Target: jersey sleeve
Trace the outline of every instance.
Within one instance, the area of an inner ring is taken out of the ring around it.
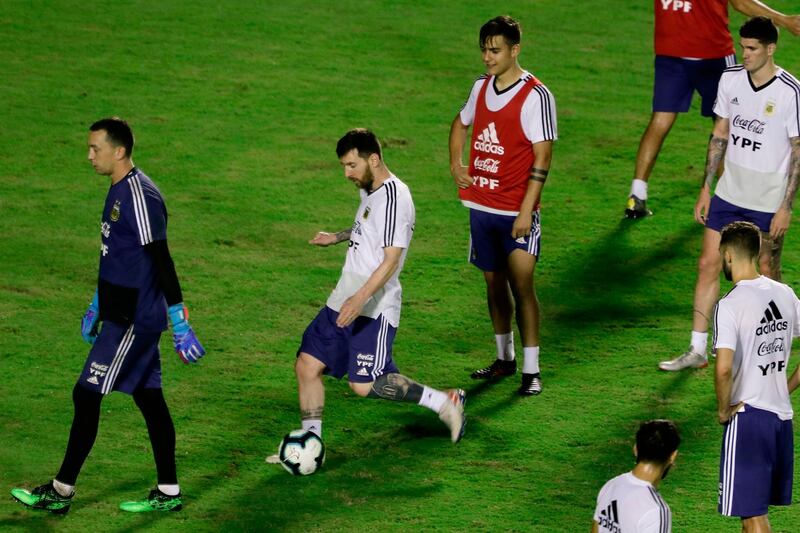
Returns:
[[[794,312],[793,337],[800,337],[800,299],[798,299],[793,289],[789,288],[793,299],[794,307]]]
[[[798,97],[800,97],[800,88],[795,89],[795,97],[787,99],[789,107],[786,113],[786,124],[787,134],[790,139],[796,137],[800,136],[800,110],[798,107]]]
[[[415,221],[415,208],[409,191],[401,187],[397,187],[397,183],[387,183],[387,199],[384,220],[383,247],[395,247],[407,249],[410,244],[413,233]]]
[[[480,92],[481,86],[486,76],[481,76],[475,82],[468,98],[461,110],[459,115],[462,123],[467,126],[471,126],[474,121],[476,110],[477,100]]]
[[[735,317],[726,304],[724,300],[720,300],[716,306],[714,312],[714,328],[713,349],[725,348],[735,350],[737,346],[737,340],[738,338]]]
[[[533,143],[545,141],[553,141],[557,139],[557,123],[555,98],[545,85],[537,85],[531,92],[523,105],[521,113],[521,121],[523,130],[527,138]]]
[[[727,88],[726,88],[728,76],[723,73],[719,81],[717,94],[715,102],[714,101],[713,112],[718,116],[724,118],[730,118],[729,104],[729,100],[727,97]]]
[[[134,228],[138,235],[140,244],[144,246],[153,242],[166,239],[167,216],[165,206],[160,193],[157,189],[138,179],[130,179],[129,183],[131,194]]]
[[[658,507],[649,510],[642,514],[637,525],[636,531],[640,533],[661,533],[665,531],[671,531],[671,511],[667,508],[665,509]]]

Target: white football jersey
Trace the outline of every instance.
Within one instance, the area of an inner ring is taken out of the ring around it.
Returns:
[[[732,395],[731,405],[744,401],[751,406],[776,413],[780,419],[787,420],[793,417],[787,384],[787,371],[793,337],[800,336],[800,302],[791,287],[763,276],[751,280],[743,280],[737,283],[731,291],[718,302],[714,315],[714,349],[725,348],[734,350]]]
[[[656,489],[648,482],[634,476],[630,471],[608,481],[599,492],[594,516],[594,520],[599,524],[599,533],[671,533],[671,510]]]
[[[376,318],[382,314],[394,328],[399,325],[401,305],[401,286],[399,282],[399,276],[403,267],[415,225],[415,209],[409,188],[393,174],[377,189],[369,193],[360,189],[361,201],[352,228],[346,259],[341,276],[326,305],[338,312],[345,300],[361,288],[368,279],[383,261],[385,247],[403,248],[398,268],[384,286],[371,297],[362,310],[361,315]]]
[[[749,75],[742,65],[736,65],[725,70],[721,76],[714,111],[719,116],[729,120],[730,130],[725,157],[724,172],[717,185],[715,191],[722,199],[742,208],[771,213],[776,212],[784,196],[788,179],[791,149],[790,138],[800,136],[800,114],[798,110],[798,99],[800,95],[800,84],[792,75],[780,68],[772,80],[759,88],[754,88]]]
[[[551,92],[543,85],[539,85],[536,89],[531,92],[523,104],[520,118],[523,131],[527,139],[534,143],[557,139],[557,128],[555,100]],[[486,94],[486,106],[491,111],[497,111],[503,108],[517,93],[524,85],[524,81],[533,76],[528,72],[524,70],[521,78],[513,85],[498,93],[495,89],[494,78],[490,79]],[[481,76],[475,82],[469,96],[460,113],[460,120],[464,125],[469,126],[473,123],[476,111],[476,103],[486,76]]]

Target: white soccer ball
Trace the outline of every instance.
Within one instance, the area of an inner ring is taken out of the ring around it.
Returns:
[[[278,455],[281,463],[286,470],[294,475],[310,475],[323,465],[325,457],[325,447],[320,437],[310,431],[300,429],[292,431],[283,438],[279,446]]]

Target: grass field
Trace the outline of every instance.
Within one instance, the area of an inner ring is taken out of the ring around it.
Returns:
[[[170,209],[170,242],[194,328],[210,353],[199,366],[182,366],[165,336],[162,347],[166,394],[178,432],[178,470],[187,505],[181,513],[134,516],[117,511],[119,501],[143,496],[156,480],[145,426],[131,399],[118,393],[105,399],[98,440],[80,477],[74,506],[65,518],[29,512],[7,497],[0,499],[0,529],[7,531],[559,531],[588,531],[597,492],[605,480],[632,467],[632,436],[641,420],[666,416],[678,422],[684,440],[676,467],[662,486],[677,532],[738,531],[738,522],[715,514],[720,434],[713,391],[713,368],[678,374],[658,373],[655,363],[682,352],[688,344],[696,261],[702,229],[691,218],[710,126],[697,109],[679,119],[659,159],[649,190],[654,217],[631,224],[621,221],[640,135],[649,117],[652,77],[652,2],[613,0],[603,2],[511,1],[499,8],[475,3],[343,0],[333,3],[227,1],[203,6],[179,0],[101,4],[7,0],[0,3],[0,371],[0,490],[40,484],[54,475],[60,465],[72,414],[71,390],[87,352],[78,327],[96,280],[99,217],[108,182],[86,163],[86,130],[95,119],[112,114],[128,118],[138,138],[134,161],[158,183]],[[526,400],[515,395],[517,379],[489,385],[469,381],[468,372],[492,360],[494,347],[480,273],[466,262],[467,212],[459,205],[448,169],[448,126],[482,67],[476,43],[479,26],[502,11],[520,19],[524,31],[521,63],[547,84],[557,98],[560,135],[543,201],[543,254],[536,276],[542,308],[543,395]],[[369,126],[384,140],[387,165],[411,186],[417,209],[416,232],[403,275],[404,309],[394,355],[402,372],[435,387],[463,386],[468,392],[468,434],[454,447],[435,415],[422,408],[356,399],[344,382],[327,382],[325,433],[329,461],[317,475],[300,479],[264,462],[285,433],[299,425],[292,360],[301,334],[338,279],[344,248],[317,249],[305,243],[317,231],[349,228],[358,201],[355,189],[343,177],[333,149],[341,133],[354,126]],[[784,281],[800,288],[799,230],[792,227],[784,253]],[[795,489],[795,505],[770,512],[775,531],[800,531],[800,490]],[[777,63],[800,74],[800,39],[782,34]],[[789,0],[769,1],[785,12],[799,7]]]

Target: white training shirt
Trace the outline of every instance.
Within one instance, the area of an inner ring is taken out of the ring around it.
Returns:
[[[530,92],[522,107],[520,118],[522,128],[526,138],[533,143],[555,140],[557,139],[557,128],[555,99],[547,87],[540,84],[536,89]],[[494,112],[503,108],[518,92],[532,75],[524,70],[521,78],[513,85],[498,93],[495,87],[495,76],[491,77],[486,92],[486,105],[489,110]],[[470,126],[474,121],[478,96],[486,78],[485,76],[481,76],[475,82],[469,96],[460,113],[460,120],[465,126]]]
[[[599,533],[671,533],[671,511],[669,507],[652,484],[636,477],[630,471],[610,480],[603,486],[598,495],[594,519],[599,525]]]
[[[351,296],[366,283],[368,279],[383,261],[385,247],[397,247],[403,249],[398,267],[390,279],[368,301],[362,310],[360,315],[375,318],[382,314],[394,328],[399,326],[402,287],[399,282],[399,275],[403,267],[415,225],[415,210],[409,188],[393,174],[378,188],[370,193],[360,189],[361,201],[351,231],[351,235],[345,263],[339,281],[327,301],[327,306],[338,312],[345,300]]]
[[[731,291],[718,302],[714,315],[714,349],[724,348],[735,350],[732,372],[733,380],[731,398],[732,406],[742,401],[757,408],[775,412],[782,421],[792,419],[793,412],[788,393],[787,375],[792,339],[800,334],[800,301],[789,286],[772,280],[763,275],[753,280],[743,280],[737,283]]]
[[[800,136],[800,117],[798,101],[800,97],[800,84],[795,77],[780,68],[772,80],[758,89],[754,89],[749,75],[742,65],[737,65],[725,70],[721,76],[714,111],[718,116],[729,119],[730,129],[725,157],[724,172],[714,192],[724,200],[742,208],[771,213],[776,212],[784,197],[789,170],[791,151],[790,138]]]

